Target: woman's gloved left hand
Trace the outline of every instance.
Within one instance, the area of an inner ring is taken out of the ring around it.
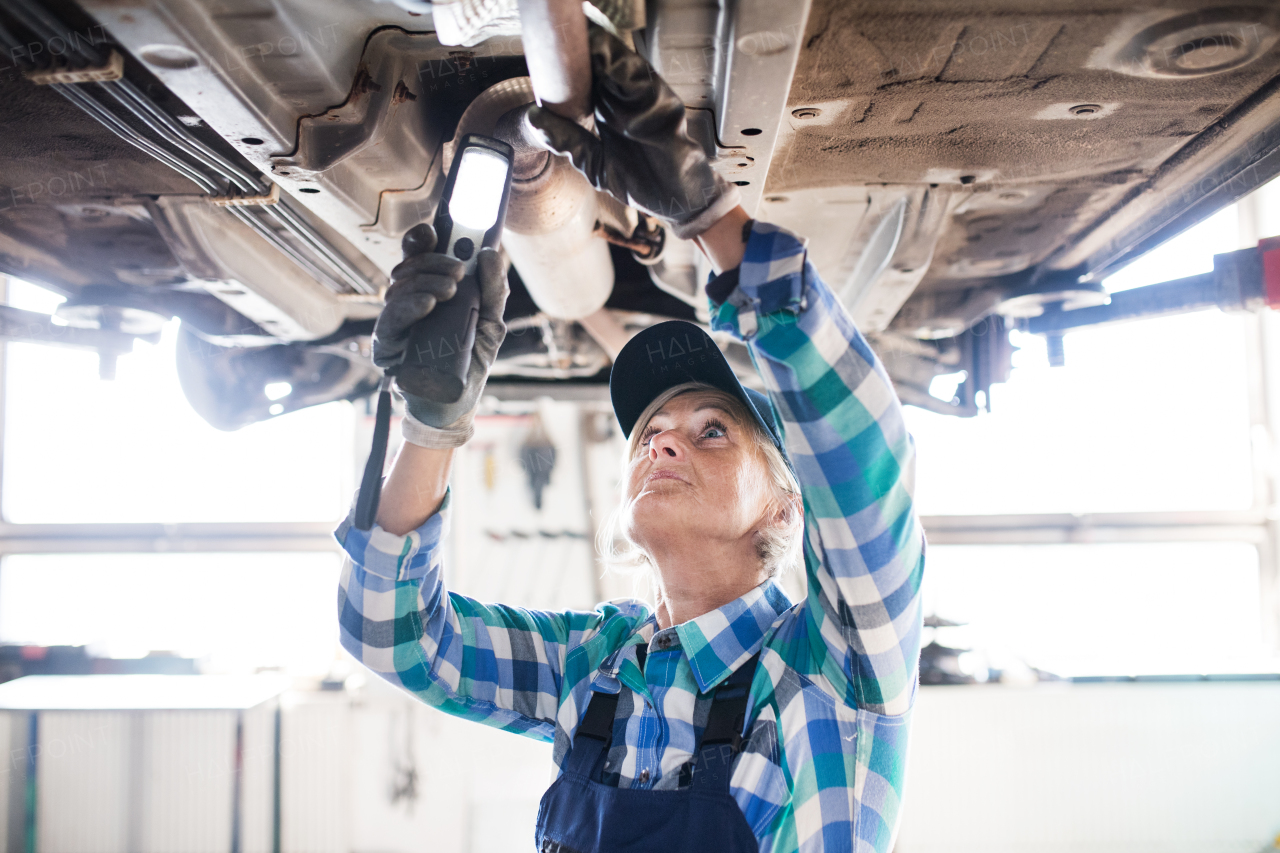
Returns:
[[[590,27],[592,94],[598,137],[577,124],[537,106],[528,110],[525,119],[544,148],[569,157],[574,165],[597,189],[606,191],[619,200],[665,222],[677,237],[692,240],[740,204],[740,192],[713,169],[706,152],[688,134],[684,104],[647,61],[600,27]]]
[[[406,440],[424,447],[457,447],[471,437],[474,412],[506,332],[503,315],[509,290],[504,264],[498,252],[487,247],[478,253],[476,271],[481,293],[474,348],[463,394],[456,402],[444,402],[402,392],[409,415],[401,425]],[[407,232],[403,240],[406,259],[391,271],[392,284],[385,293],[386,306],[377,320],[373,334],[373,361],[385,370],[402,362],[414,325],[429,314],[439,302],[452,298],[463,275],[463,263],[449,256],[435,253],[436,235],[431,225],[424,222]]]

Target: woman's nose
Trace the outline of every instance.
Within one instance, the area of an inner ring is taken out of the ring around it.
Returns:
[[[653,435],[650,440],[649,451],[651,460],[655,460],[660,457],[680,459],[685,455],[683,446],[674,430],[666,430]]]

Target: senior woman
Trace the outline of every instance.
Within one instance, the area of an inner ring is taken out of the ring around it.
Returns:
[[[636,335],[615,361],[610,384],[615,414],[629,442],[618,527],[632,554],[651,568],[658,592],[655,608],[635,599],[602,603],[592,612],[545,612],[479,602],[444,589],[440,546],[449,510],[447,486],[452,454],[471,435],[471,416],[504,331],[505,276],[496,254],[480,258],[483,302],[471,377],[464,399],[453,406],[407,395],[406,441],[386,480],[376,527],[364,533],[346,521],[335,534],[350,557],[338,593],[342,642],[358,660],[411,695],[448,713],[553,743],[556,778],[541,803],[535,838],[540,851],[890,851],[901,803],[908,720],[916,685],[924,540],[912,503],[914,453],[897,398],[880,363],[806,258],[804,241],[779,228],[752,221],[685,131],[683,105],[646,63],[614,38],[593,31],[593,81],[598,137],[535,107],[527,116],[549,149],[567,155],[598,187],[661,219],[679,236],[696,239],[719,273],[707,286],[715,328],[746,342],[769,396],[744,389],[707,333],[692,323],[665,322]],[[400,357],[410,325],[452,294],[459,265],[433,254],[397,267],[375,335],[375,359],[389,365]],[[803,561],[807,598],[792,604],[777,583],[778,574]]]

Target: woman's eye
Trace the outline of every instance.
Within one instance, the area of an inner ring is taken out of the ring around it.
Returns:
[[[647,446],[652,438],[657,432],[657,430],[650,428],[651,429],[646,429],[641,438],[640,446]]]
[[[713,438],[726,437],[727,433],[723,425],[712,423],[705,426],[702,434],[704,438]]]

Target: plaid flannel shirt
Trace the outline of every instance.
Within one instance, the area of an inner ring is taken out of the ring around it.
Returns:
[[[914,453],[891,382],[850,318],[807,261],[804,242],[773,225],[754,224],[736,287],[714,315],[713,325],[746,341],[782,424],[804,499],[807,599],[793,605],[773,580],[687,623],[660,631],[648,605],[631,599],[605,603],[590,612],[545,612],[477,601],[444,589],[440,556],[449,503],[408,536],[355,529],[348,518],[335,533],[349,557],[339,591],[341,639],[348,651],[377,674],[444,712],[553,743],[553,761],[561,768],[592,690],[621,693],[605,781],[618,786],[661,789],[688,785],[690,761],[707,718],[712,690],[756,652],[762,652],[751,690],[742,752],[733,768],[731,791],[764,851],[890,851],[899,817],[910,710],[915,693],[921,622],[919,594],[925,542],[912,502]],[[636,646],[648,649],[643,673],[637,663]]]

